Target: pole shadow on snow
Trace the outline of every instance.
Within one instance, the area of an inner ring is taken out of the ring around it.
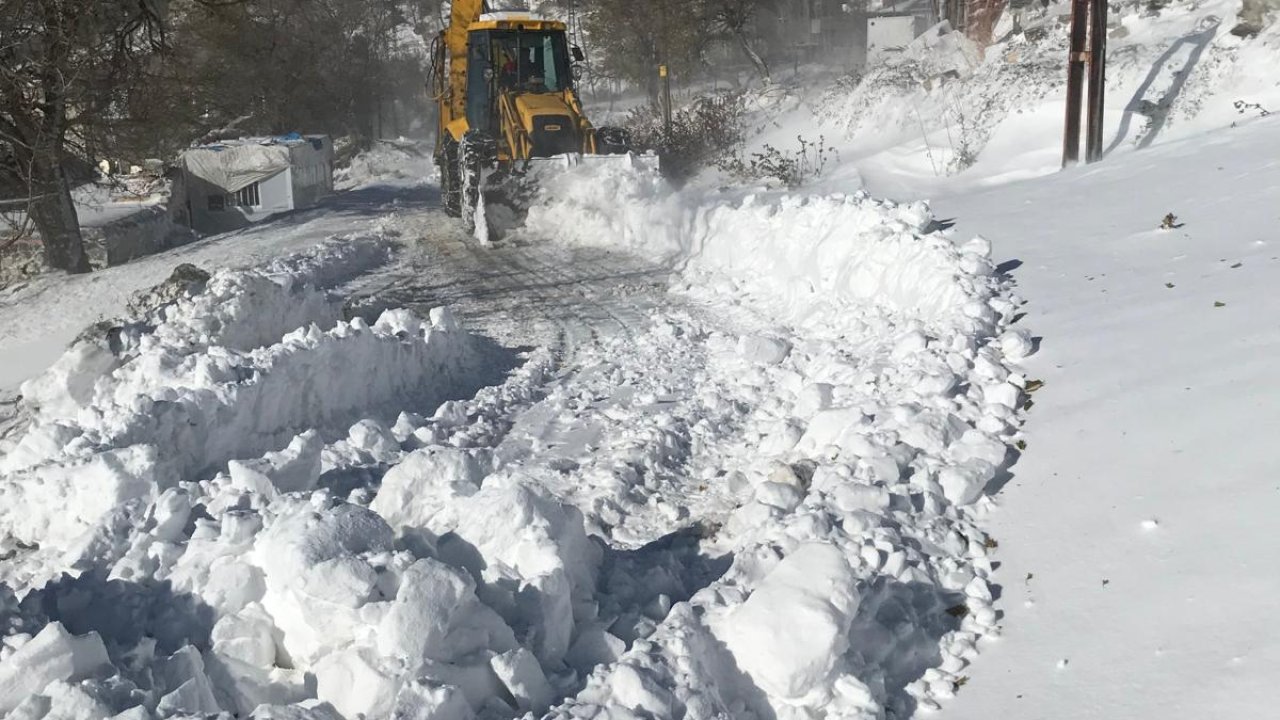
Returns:
[[[1148,118],[1148,126],[1138,140],[1137,149],[1143,149],[1152,144],[1166,124],[1170,110],[1182,92],[1189,77],[1200,61],[1202,55],[1214,38],[1221,23],[1219,18],[1211,16],[1201,22],[1197,30],[1178,39],[1156,60],[1143,82],[1125,107],[1117,134],[1103,154],[1109,154],[1118,148],[1129,134],[1134,115],[1139,114]],[[1181,69],[1174,71],[1174,81],[1160,99],[1154,102],[1144,98],[1156,80],[1175,56],[1187,46],[1191,48]]]

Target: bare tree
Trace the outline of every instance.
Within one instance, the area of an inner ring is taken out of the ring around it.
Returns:
[[[762,80],[768,82],[770,78],[770,71],[767,61],[755,48],[751,34],[755,19],[761,10],[771,7],[775,4],[774,0],[704,0],[709,27],[715,32],[732,38],[756,70]]]
[[[86,272],[90,269],[65,169],[68,159],[89,156],[115,109],[116,93],[144,53],[162,46],[165,3],[161,0],[0,0],[0,141],[10,146],[14,161],[11,170],[29,191],[29,215],[41,235],[46,263],[71,272]]]
[[[708,38],[704,30],[701,0],[649,0],[639,3],[628,0],[594,0],[588,4],[580,4],[577,9],[582,21],[582,26],[592,42],[595,66],[608,76],[622,79],[646,90],[651,103],[656,106],[659,102],[660,88],[658,65],[667,65],[675,74],[689,77],[701,65]]]

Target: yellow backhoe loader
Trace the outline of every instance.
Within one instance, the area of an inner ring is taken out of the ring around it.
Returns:
[[[461,218],[482,242],[520,224],[540,177],[561,168],[585,162],[623,162],[656,165],[656,157],[634,157],[626,132],[620,128],[593,127],[584,113],[574,87],[574,65],[584,59],[580,48],[568,44],[565,23],[534,15],[527,10],[491,11],[486,0],[453,0],[448,24],[440,33],[432,52],[431,90],[440,110],[435,157],[440,173],[446,212]]]

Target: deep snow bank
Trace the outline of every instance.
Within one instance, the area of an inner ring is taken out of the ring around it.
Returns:
[[[717,312],[746,312],[771,330],[704,340],[716,370],[703,385],[729,390],[747,413],[742,451],[710,459],[713,481],[737,494],[737,507],[713,527],[717,544],[733,553],[733,566],[611,665],[597,669],[580,695],[557,710],[557,718],[642,710],[655,717],[903,717],[956,693],[981,641],[999,635],[989,544],[980,523],[1017,439],[1025,381],[1015,364],[1033,350],[1027,333],[1008,329],[1018,303],[990,263],[990,245],[980,238],[960,244],[938,231],[925,204],[898,205],[860,194],[805,197],[776,193],[672,191],[657,176],[586,167],[560,178],[530,215],[529,230],[572,244],[613,245],[668,261],[683,273],[683,291]]]
[[[25,400],[34,406],[34,423],[0,464],[0,533],[6,546],[37,547],[41,561],[28,566],[16,559],[6,565],[6,578],[16,589],[78,564],[112,516],[145,503],[180,482],[195,480],[237,458],[252,458],[287,445],[296,434],[313,429],[327,437],[346,433],[349,424],[380,411],[411,407],[430,408],[453,396],[472,359],[470,341],[446,313],[427,325],[404,311],[389,311],[372,327],[361,320],[342,321],[340,302],[315,285],[334,275],[334,267],[381,262],[388,252],[384,243],[373,241],[328,246],[259,271],[219,272],[202,288],[124,324],[77,341],[51,369],[23,386]]]
[[[845,307],[874,307],[931,325],[953,327],[979,336],[992,330],[998,313],[1009,309],[1007,301],[995,297],[988,243],[979,238],[961,247],[933,230],[934,220],[925,203],[899,204],[873,198],[864,193],[805,196],[775,192],[672,190],[655,172],[604,165],[586,167],[557,176],[530,211],[526,226],[530,231],[562,242],[619,247],[677,264],[694,279],[701,273],[712,273],[737,283],[739,289],[767,298],[773,310],[784,310],[784,320],[800,325],[833,320]]]
[[[37,422],[5,462],[0,517],[4,577],[0,584],[0,713],[22,718],[133,719],[233,714],[238,717],[349,720],[361,717],[505,718],[540,712],[580,685],[611,639],[596,619],[600,546],[587,536],[581,512],[560,503],[516,471],[499,471],[489,446],[504,432],[511,406],[530,402],[552,361],[537,352],[502,385],[473,394],[478,376],[491,378],[473,339],[444,308],[432,310],[429,323],[404,310],[388,310],[375,324],[341,320],[340,306],[312,283],[363,249],[330,247],[257,271],[217,274],[202,286],[156,295],[175,298],[103,337],[85,339],[54,369],[28,386],[40,405]]]
[[[426,184],[436,171],[430,156],[430,146],[425,142],[400,139],[378,141],[370,148],[354,156],[349,166],[335,171],[335,187],[340,190],[351,190],[374,186],[414,187]]]

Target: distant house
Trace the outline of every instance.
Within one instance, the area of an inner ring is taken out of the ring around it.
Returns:
[[[876,64],[903,51],[915,38],[939,21],[940,9],[954,5],[961,5],[969,0],[880,0],[869,3],[866,15],[867,37],[867,63]]]
[[[233,230],[287,211],[312,207],[333,191],[333,146],[330,137],[316,135],[302,136],[295,133],[286,136],[229,140],[186,150],[181,157],[181,185],[191,228],[202,233],[215,233]]]
[[[910,12],[900,13],[891,11],[867,15],[867,63],[876,64],[895,54],[900,53],[931,24],[928,17]]]

